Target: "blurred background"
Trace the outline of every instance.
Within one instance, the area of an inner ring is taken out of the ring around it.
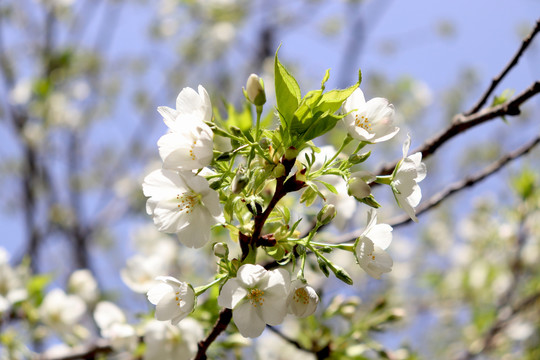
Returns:
[[[539,0],[505,2],[456,0],[451,2],[370,0],[329,1],[315,0],[284,1],[212,0],[4,0],[0,4],[0,245],[8,252],[11,266],[27,263],[34,274],[51,274],[50,287],[64,287],[75,269],[91,269],[105,298],[112,299],[134,316],[150,310],[144,295],[133,291],[128,274],[143,243],[149,246],[160,237],[146,214],[141,186],[144,176],[160,165],[156,141],[167,130],[155,108],[163,105],[172,107],[181,88],[202,85],[208,90],[216,112],[225,115],[224,99],[240,109],[243,103],[242,87],[251,72],[263,76],[270,105],[273,101],[273,56],[280,45],[279,57],[297,78],[303,93],[318,87],[326,69],[332,69],[327,89],[352,86],[361,68],[365,98],[386,97],[396,106],[399,135],[365,163],[371,172],[401,157],[401,145],[410,132],[413,149],[449,125],[454,116],[471,108],[516,52],[540,15]],[[384,358],[377,346],[397,358],[457,358],[481,350],[479,358],[538,359],[540,316],[537,298],[485,343],[486,335],[501,317],[501,309],[512,309],[540,289],[539,149],[533,151],[470,189],[463,190],[419,218],[421,223],[395,228],[390,253],[395,261],[393,272],[378,282],[359,270],[350,270],[356,285],[349,287],[331,280],[317,284],[323,291],[321,308],[351,306],[356,310],[326,324],[336,338],[351,326],[371,335],[356,341],[359,358]],[[533,138],[539,131],[540,98],[532,98],[522,108],[521,116],[492,120],[452,139],[427,160],[428,176],[420,185],[426,200],[443,188],[474,173]],[[540,43],[537,38],[493,94],[510,98],[540,79]],[[216,267],[210,252],[202,263],[192,250],[175,244],[174,275],[208,280]],[[328,236],[342,236],[365,225],[365,211],[357,211],[340,227],[329,228]],[[382,205],[380,222],[389,221],[401,213],[390,195],[378,189]],[[258,358],[286,358],[284,354],[254,348]],[[340,146],[340,132],[325,139],[331,144]],[[269,334],[257,343],[278,341]],[[385,320],[372,318],[385,313]]]

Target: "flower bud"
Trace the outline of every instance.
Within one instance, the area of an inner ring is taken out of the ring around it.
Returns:
[[[372,182],[373,175],[368,172],[364,171],[360,171],[353,173],[349,179],[348,184],[348,195],[353,196],[358,200],[368,197],[371,193],[371,189],[367,182]]]
[[[292,146],[285,150],[285,159],[290,160],[294,159],[298,156],[299,150]]]
[[[371,154],[371,151],[368,152],[363,154],[354,154],[350,156],[349,157],[348,161],[352,164],[358,164],[363,162],[367,160]]]
[[[283,164],[279,163],[274,168],[272,172],[273,177],[278,178],[284,175],[285,173],[285,167]]]
[[[251,74],[248,78],[246,85],[245,95],[250,102],[257,106],[262,106],[266,102],[266,98],[265,93],[263,80],[259,76],[255,74]]]
[[[263,137],[259,140],[259,144],[263,150],[268,150],[271,144],[269,139],[265,137]]]
[[[231,186],[231,189],[234,194],[239,194],[245,187],[249,181],[248,177],[245,175],[243,169],[239,169],[239,170],[233,179]]]
[[[228,246],[224,243],[218,242],[213,245],[213,251],[215,256],[219,258],[227,258],[229,253],[229,251]]]
[[[329,223],[335,216],[336,214],[336,210],[334,205],[332,204],[326,204],[319,212],[317,216],[317,220],[321,225],[325,225]]]

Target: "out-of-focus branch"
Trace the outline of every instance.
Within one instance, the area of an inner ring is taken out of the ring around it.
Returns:
[[[432,155],[438,148],[451,139],[456,136],[475,126],[479,125],[487,121],[506,115],[514,116],[520,114],[520,106],[529,99],[540,92],[540,81],[536,81],[528,88],[521,93],[505,103],[493,107],[487,108],[470,115],[459,114],[455,116],[450,126],[445,129],[438,134],[424,142],[425,143],[410,153],[421,152],[424,159]],[[382,175],[388,175],[392,173],[398,161],[394,161],[393,163],[387,164],[375,173]]]
[[[535,26],[522,42],[520,47],[514,56],[500,74],[493,79],[489,87],[482,96],[479,100],[469,111],[465,112],[465,115],[470,115],[479,111],[484,105],[496,87],[503,79],[512,68],[517,64],[519,60],[538,32],[540,32],[540,19],[538,19]]]
[[[74,348],[72,352],[68,354],[60,356],[54,356],[50,357],[42,354],[34,356],[31,360],[66,360],[89,359],[97,359],[101,355],[112,353],[114,351],[110,344],[108,340],[102,339],[98,339],[95,343],[89,346],[84,347],[80,348]]]
[[[473,359],[492,348],[496,336],[507,327],[514,318],[528,309],[536,305],[537,306],[540,299],[540,291],[528,296],[514,306],[505,308],[500,311],[498,318],[487,331],[484,335],[481,341],[481,345],[476,352],[468,351],[462,356],[457,359],[462,360],[469,360]]]

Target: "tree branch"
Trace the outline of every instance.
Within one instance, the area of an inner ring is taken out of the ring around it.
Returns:
[[[231,320],[232,316],[232,310],[227,308],[223,308],[220,313],[219,317],[208,336],[198,344],[198,351],[196,355],[195,360],[207,360],[206,352],[208,348],[211,344],[227,327]]]
[[[37,355],[31,359],[35,360],[66,360],[89,359],[94,359],[99,358],[98,355],[102,355],[111,353],[114,351],[110,344],[108,340],[102,339],[98,339],[95,343],[89,346],[80,348],[78,347],[73,349],[73,352],[67,355],[50,357],[45,355]]]
[[[514,116],[520,114],[520,106],[529,99],[540,92],[540,81],[536,81],[527,89],[517,96],[502,104],[482,110],[470,115],[459,114],[455,116],[450,126],[445,129],[438,134],[424,142],[425,143],[410,153],[421,152],[424,159],[430,156],[441,146],[449,140],[471,128],[492,119],[507,115]],[[377,173],[381,175],[388,175],[392,173],[399,160],[389,164],[384,165]]]
[[[516,65],[523,54],[527,48],[531,43],[536,34],[540,31],[540,19],[537,21],[535,26],[532,30],[522,42],[521,46],[511,60],[499,75],[492,79],[492,81],[489,87],[485,92],[477,103],[467,112],[465,112],[465,115],[470,115],[479,111],[486,102],[491,94],[497,86],[512,68]]]
[[[526,144],[501,158],[475,174],[467,177],[448,186],[417,207],[416,214],[418,216],[436,206],[452,195],[466,188],[473,186],[501,169],[512,161],[526,154],[540,143],[540,134]],[[336,239],[336,243],[342,243],[352,241],[360,235],[363,230],[358,229],[341,236]],[[387,222],[393,227],[396,227],[407,224],[411,221],[410,217],[406,215],[401,215]]]

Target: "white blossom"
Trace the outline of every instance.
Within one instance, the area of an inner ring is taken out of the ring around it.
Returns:
[[[170,233],[176,233],[180,241],[185,245],[189,247],[199,248],[205,245],[210,239],[210,231],[212,226],[222,220],[222,214],[217,193],[209,187],[208,183],[204,177],[195,175],[188,171],[178,171],[162,169],[150,173],[143,181],[143,193],[148,197],[146,209],[148,214],[153,216],[153,220],[159,231]]]
[[[86,310],[86,304],[81,298],[75,295],[66,295],[63,290],[57,288],[50,291],[45,297],[39,308],[39,315],[43,323],[49,326],[57,331],[62,333],[71,331],[73,326],[80,321]]]
[[[201,122],[194,120],[187,120],[182,131],[172,131],[162,136],[158,141],[159,152],[162,159],[164,168],[173,169],[181,169],[190,170],[203,168],[211,163],[213,156],[213,133],[209,126]],[[189,116],[182,116],[182,118],[189,118]]]
[[[80,269],[73,272],[69,278],[68,283],[68,288],[70,292],[78,296],[85,301],[86,304],[91,304],[95,303],[98,299],[99,295],[99,290],[97,282],[90,271],[91,270],[85,269]]]
[[[137,254],[126,261],[126,265],[120,272],[121,280],[133,291],[139,293],[145,293],[156,283],[155,278],[161,274],[166,273],[170,265],[166,258],[161,257],[157,255],[152,255],[150,256],[141,254]]]
[[[12,305],[27,298],[28,294],[23,283],[15,270],[9,265],[9,256],[6,250],[0,247],[0,314],[10,309]]]
[[[213,132],[206,123],[212,121],[212,106],[207,92],[200,84],[197,92],[190,88],[184,88],[179,94],[176,101],[176,110],[165,106],[158,107],[158,112],[163,116],[165,124],[169,127],[170,131],[159,139],[158,143],[160,155],[164,163],[164,168],[190,170],[203,168],[211,163],[213,155]]]
[[[189,360],[193,358],[197,352],[198,348],[198,342],[203,339],[204,335],[202,327],[198,322],[191,318],[187,318],[177,325],[172,325],[168,323],[157,321],[151,321],[146,324],[144,331],[144,341],[146,348],[143,358],[145,360]]]
[[[195,294],[191,285],[180,281],[173,277],[169,276],[161,276],[156,278],[160,282],[154,286],[148,291],[147,296],[149,301],[156,306],[156,310],[155,315],[157,320],[164,321],[171,320],[171,324],[175,325],[191,313],[195,305]]]
[[[239,268],[236,278],[229,279],[224,285],[218,298],[218,305],[233,310],[233,319],[240,332],[243,336],[252,338],[257,337],[262,333],[266,325],[279,325],[287,313],[287,300],[290,281],[290,274],[283,269],[268,271],[259,265],[245,264]]]
[[[376,279],[380,279],[382,273],[390,272],[392,268],[393,262],[392,258],[383,250],[387,249],[392,240],[392,227],[387,224],[377,224],[377,215],[375,209],[370,209],[368,213],[368,223],[365,230],[356,241],[355,248],[355,254],[360,267],[372,277]]]
[[[111,302],[107,301],[102,301],[97,304],[94,313],[94,318],[100,330],[103,337],[110,340],[113,348],[118,351],[134,351],[139,340],[134,327],[127,323],[126,318],[122,310],[118,306]]]
[[[351,137],[358,140],[373,143],[377,143],[391,139],[400,129],[393,125],[394,111],[393,105],[389,103],[387,99],[377,97],[366,102],[363,92],[358,87],[343,104],[343,112],[347,115],[342,119]]]
[[[305,283],[301,279],[296,279],[291,283],[289,295],[287,300],[288,304],[288,312],[298,317],[303,318],[312,315],[315,311],[319,302],[319,298],[317,294],[313,288]]]
[[[410,145],[410,136],[408,135],[403,147],[403,157],[394,172],[391,184],[397,203],[409,216],[413,221],[418,222],[414,208],[418,205],[422,197],[421,190],[418,183],[424,179],[426,175],[426,168],[425,164],[421,162],[422,158],[422,154],[419,152],[407,157],[407,155]]]

